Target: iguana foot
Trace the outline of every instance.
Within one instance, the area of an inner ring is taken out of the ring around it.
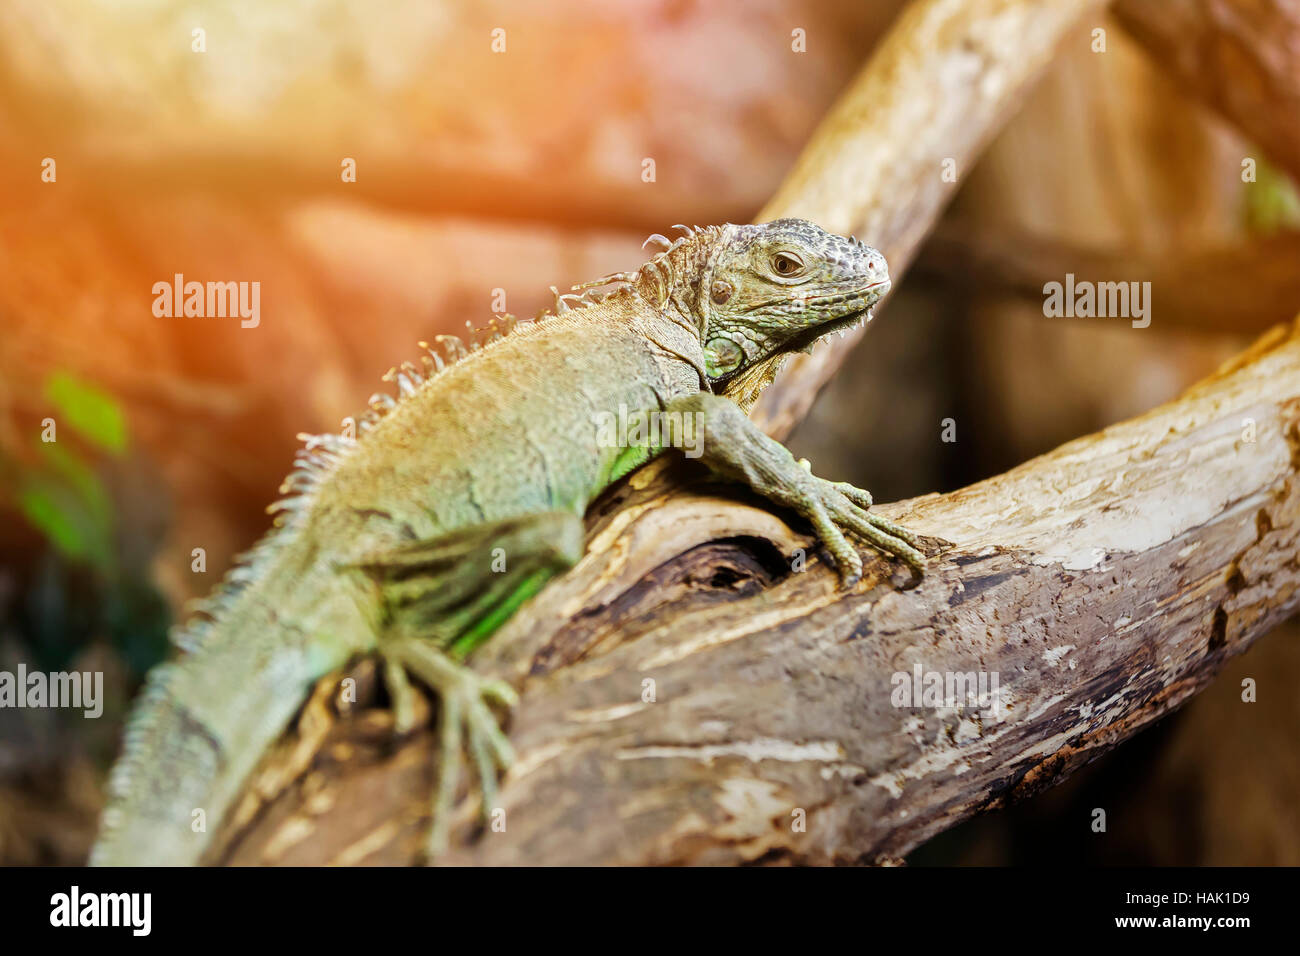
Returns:
[[[815,478],[817,483],[813,506],[804,512],[822,543],[830,553],[846,587],[854,585],[861,577],[863,566],[858,550],[847,540],[845,532],[870,544],[880,551],[900,559],[919,575],[924,574],[926,558],[916,547],[917,540],[913,534],[890,520],[859,505],[835,483]]]
[[[517,696],[508,683],[482,676],[452,660],[425,642],[413,639],[395,642],[384,649],[387,662],[409,672],[436,693],[440,704],[439,726],[440,746],[438,781],[434,792],[431,826],[425,849],[427,861],[447,850],[450,817],[465,750],[469,752],[475,765],[481,793],[481,810],[485,820],[490,817],[496,802],[498,775],[508,770],[514,760],[514,753],[490,705],[495,704],[510,710],[517,704]],[[395,709],[400,715],[405,709],[398,699],[405,691],[394,690]]]
[[[826,517],[825,521],[819,521],[818,509],[812,508],[806,513],[814,525],[819,537],[830,552],[847,583],[855,583],[861,576],[862,564],[858,553],[845,538],[844,531],[866,541],[881,551],[899,558],[920,575],[924,573],[926,558],[918,549],[919,541],[913,533],[880,514],[868,511],[874,501],[868,492],[846,482],[832,482],[812,475],[806,458],[798,461],[811,476],[815,490],[814,495]]]
[[[859,582],[863,568],[862,558],[846,536],[846,532],[905,562],[920,576],[924,571],[926,558],[918,549],[916,536],[888,519],[867,510],[873,505],[870,494],[847,483],[827,481],[812,474],[805,459],[797,461],[785,447],[761,431],[733,401],[714,394],[698,393],[675,400],[669,407],[672,411],[703,416],[702,460],[716,475],[745,484],[776,503],[792,508],[809,521],[832,558],[846,588]]]

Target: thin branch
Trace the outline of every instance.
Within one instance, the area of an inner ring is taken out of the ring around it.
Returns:
[[[1133,37],[1191,94],[1224,116],[1259,145],[1300,183],[1300,80],[1300,11],[1294,3],[1272,0],[1238,3],[1215,0],[1122,0],[1112,8],[1115,15]]]
[[[908,6],[863,71],[822,122],[791,174],[754,221],[796,216],[813,220],[831,231],[857,235],[885,253],[895,285],[982,150],[1010,116],[1072,27],[1103,5],[1093,0],[924,0]],[[784,436],[799,422],[861,336],[860,331],[810,355],[797,355],[757,404],[752,416],[773,435]]]
[[[1189,331],[1256,335],[1300,311],[1300,233],[1286,232],[1188,252],[1156,254],[1132,249],[1113,249],[1082,246],[1044,236],[980,227],[977,234],[956,224],[940,228],[927,242],[915,268],[925,276],[959,283],[985,294],[1011,294],[1042,304],[1045,282],[1064,282],[1067,274],[1073,274],[1075,284],[1089,282],[1096,286],[1117,281],[1150,281],[1153,331]]]

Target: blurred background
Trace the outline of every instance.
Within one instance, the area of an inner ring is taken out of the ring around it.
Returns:
[[[641,240],[676,223],[749,222],[903,5],[890,0],[458,2],[6,0],[0,7],[0,620],[0,667],[105,672],[105,716],[89,721],[78,711],[0,709],[0,864],[83,863],[125,710],[145,670],[165,653],[167,628],[269,524],[264,513],[298,446],[295,433],[332,431],[362,408],[387,368],[416,355],[416,341],[486,323],[493,307],[528,316],[551,304],[548,290],[639,264]],[[1184,293],[1217,263],[1226,273],[1300,227],[1295,186],[1227,125],[1182,95],[1115,21],[1099,16],[1066,41],[1048,73],[964,181],[954,203],[866,337],[790,442],[825,475],[869,486],[879,501],[956,488],[1169,399],[1247,344],[1265,326],[1300,312],[1300,296],[1277,295],[1205,321],[1208,304]],[[956,827],[913,854],[913,864],[1300,864],[1300,628],[1294,622],[1258,642],[1192,703],[1043,796]],[[1113,320],[1045,319],[1040,288],[1086,260],[1118,280],[1152,280],[1153,324],[1140,332]],[[261,321],[154,316],[152,284],[180,274],[198,281],[260,281]],[[1107,808],[1109,833],[1091,833],[1091,808]],[[1259,702],[1241,703],[1245,676],[1259,682]],[[1259,159],[1255,182],[1242,182],[1242,157]],[[58,422],[58,442],[40,441],[46,418]],[[958,440],[941,442],[941,421],[952,418]],[[807,52],[792,52],[793,29],[805,30]],[[1094,28],[1106,29],[1106,52],[1092,51]]]

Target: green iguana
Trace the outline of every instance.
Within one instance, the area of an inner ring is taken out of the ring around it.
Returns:
[[[486,810],[513,755],[490,705],[512,706],[513,688],[476,674],[461,662],[549,579],[576,563],[583,553],[583,511],[600,491],[681,439],[651,419],[703,423],[697,455],[710,468],[808,519],[847,585],[859,580],[863,562],[845,531],[921,570],[924,560],[908,531],[869,511],[871,496],[849,484],[821,479],[747,419],[747,411],[790,354],[866,320],[890,284],[883,255],[855,239],[833,235],[804,220],[784,219],[764,224],[681,228],[681,238],[650,237],[664,248],[639,268],[556,293],[556,314],[511,328],[494,327],[468,348],[458,339],[442,336],[419,372],[410,362],[390,372],[400,396],[375,395],[355,437],[308,436],[273,512],[276,526],[232,571],[176,639],[182,654],[151,671],[127,730],[92,864],[190,864],[198,861],[209,839],[191,826],[196,807],[218,823],[262,755],[290,723],[314,682],[361,654],[378,654],[400,729],[409,729],[415,711],[409,674],[438,695],[441,753],[428,852],[445,846],[447,820],[466,745],[476,768]]]

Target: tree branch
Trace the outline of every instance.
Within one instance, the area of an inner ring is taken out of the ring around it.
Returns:
[[[1067,272],[1075,275],[1075,283],[1090,282],[1096,285],[1138,277],[1151,283],[1151,299],[1159,304],[1152,323],[1153,331],[1189,331],[1219,333],[1258,334],[1300,311],[1300,277],[1294,265],[1300,258],[1300,233],[1286,231],[1184,253],[1179,258],[1132,249],[1113,249],[1082,246],[1050,237],[981,226],[977,232],[957,224],[941,227],[928,241],[915,267],[927,277],[959,282],[984,294],[1008,293],[1042,304],[1045,282],[1063,282]]]
[[[1256,142],[1300,183],[1300,125],[1294,121],[1300,110],[1300,12],[1294,4],[1265,0],[1249,3],[1223,2],[1219,0],[1122,0],[1111,9],[1128,32],[1159,62],[1186,91],[1221,114]]]
[[[1052,57],[1063,36],[1087,13],[1103,6],[1095,0],[922,0],[906,8],[853,84],[823,120],[786,181],[755,219],[756,223],[787,216],[807,218],[834,232],[857,235],[884,252],[896,286],[924,239],[985,146],[1007,120]],[[809,355],[796,355],[755,407],[752,417],[771,434],[782,438],[798,423],[861,337],[861,330]]]

